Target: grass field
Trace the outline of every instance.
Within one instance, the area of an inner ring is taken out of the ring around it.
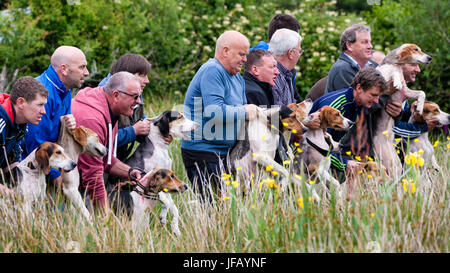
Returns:
[[[159,205],[152,213],[148,227],[140,231],[132,229],[129,219],[123,215],[96,213],[92,225],[85,221],[67,205],[64,211],[55,207],[50,199],[36,207],[32,218],[17,208],[21,200],[0,197],[0,252],[148,252],[449,252],[449,185],[450,169],[448,140],[440,134],[436,154],[437,160],[442,168],[441,172],[431,171],[429,177],[433,184],[427,191],[422,186],[426,178],[424,174],[417,174],[414,167],[410,167],[405,177],[395,179],[390,183],[382,183],[370,188],[355,190],[349,198],[339,201],[334,195],[319,202],[310,198],[305,186],[291,186],[286,192],[278,192],[277,187],[261,177],[254,178],[254,188],[248,196],[243,197],[235,187],[236,183],[226,185],[226,193],[211,206],[204,206],[199,204],[194,193],[190,190],[174,198],[181,215],[180,227],[182,234],[178,239],[171,234],[170,225],[162,227],[158,219]],[[152,111],[147,107],[147,116],[153,116],[183,101],[169,95],[164,98],[153,98]],[[174,140],[170,150],[173,160],[173,168],[177,175],[188,183],[181,160],[179,140]],[[403,179],[412,180],[415,186],[401,184]],[[304,183],[310,182],[302,176]]]

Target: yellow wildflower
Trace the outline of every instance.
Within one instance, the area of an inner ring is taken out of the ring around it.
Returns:
[[[237,171],[241,171],[242,169],[243,168],[239,167],[238,166]]]
[[[277,176],[279,173],[276,171],[272,171],[272,175],[275,176]]]
[[[413,140],[416,144],[417,143],[419,142],[419,139],[417,138]]]
[[[289,124],[284,122],[282,123],[284,127],[287,127],[288,125]]]
[[[231,183],[232,182],[228,180],[224,183],[226,183],[226,185],[230,185]]]
[[[388,136],[388,130],[386,130],[381,133],[384,134],[387,138]]]
[[[351,155],[351,151],[347,151],[346,153],[349,157]]]
[[[289,165],[290,164],[290,160],[286,160],[284,161],[283,162],[284,165]]]
[[[271,171],[273,168],[273,166],[271,165],[267,165],[265,169],[267,171]]]
[[[299,205],[301,209],[305,209],[304,208],[303,198],[302,197],[298,199],[298,205]]]
[[[252,153],[253,158],[254,157],[257,157],[259,155],[256,153]]]
[[[309,181],[309,184],[314,185],[315,183],[315,181]]]
[[[437,139],[433,145],[433,147],[437,147],[439,143],[439,139],[438,141]]]
[[[224,202],[225,201],[230,199],[230,197],[226,196],[224,197],[223,198]]]
[[[298,142],[294,142],[294,146],[298,147],[299,145],[299,143]]]
[[[262,137],[262,140],[266,140],[266,136],[264,134]]]
[[[295,177],[298,179],[302,179],[301,175],[296,174]]]
[[[355,158],[357,161],[361,161],[361,157],[359,156],[355,156]]]
[[[236,181],[233,181],[232,183],[234,188],[237,188],[239,185],[240,184]]]
[[[421,155],[424,153],[423,149],[421,149],[417,152]]]
[[[300,153],[304,152],[303,151],[301,148],[297,148],[297,152]]]
[[[401,140],[401,138],[396,138],[394,139],[396,142],[400,142]]]
[[[297,132],[297,130],[296,129],[292,129],[292,133],[296,134]]]
[[[375,215],[376,214],[372,213],[371,212],[370,217],[374,217]]]
[[[166,188],[163,189],[164,192],[168,192],[168,189]]]
[[[448,144],[447,145],[447,149],[450,149],[450,143]]]
[[[373,178],[372,177],[372,175],[368,174],[367,177],[369,179]]]

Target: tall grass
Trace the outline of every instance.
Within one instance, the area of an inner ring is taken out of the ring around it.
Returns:
[[[35,208],[32,215],[26,215],[20,207],[20,196],[0,198],[0,252],[7,252],[225,252],[369,252],[373,251],[388,252],[449,252],[449,180],[450,174],[448,141],[441,136],[440,144],[436,149],[436,157],[442,168],[442,172],[430,171],[429,175],[419,174],[416,192],[404,192],[400,178],[353,191],[350,198],[338,199],[334,194],[319,201],[312,199],[304,184],[309,181],[302,176],[303,184],[293,184],[285,191],[279,191],[272,183],[260,183],[264,176],[255,177],[251,192],[244,197],[236,183],[226,183],[223,195],[210,205],[201,204],[191,189],[182,194],[173,196],[181,215],[180,228],[182,235],[174,238],[169,225],[162,227],[158,219],[159,207],[152,210],[149,225],[138,230],[133,229],[127,216],[95,212],[92,224],[86,222],[70,205],[61,210],[61,197],[50,197]],[[170,148],[174,169],[178,177],[189,183],[185,173],[180,153],[180,143],[175,139]],[[153,116],[179,103],[177,99],[169,97],[155,98],[150,103],[154,109],[145,111],[148,116]],[[432,181],[430,189],[423,189],[420,185],[428,178]],[[407,178],[413,179],[414,175],[408,171]]]

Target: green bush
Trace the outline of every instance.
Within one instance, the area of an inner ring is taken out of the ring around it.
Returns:
[[[420,0],[416,1],[400,0],[396,1],[386,0],[382,2],[382,5],[374,5],[371,11],[364,14],[372,29],[372,40],[381,45],[380,49],[386,53],[404,43],[412,43],[416,44],[424,51],[433,57],[431,64],[421,66],[422,73],[418,74],[415,84],[411,84],[410,88],[424,90],[427,95],[427,99],[438,103],[444,111],[450,110],[450,105],[448,92],[450,80],[449,74],[450,40],[448,36],[449,30],[449,18],[450,2],[441,0],[437,1],[432,1]]]
[[[86,0],[51,0],[47,1],[29,0],[16,0],[6,4],[9,10],[0,16],[0,65],[6,64],[9,79],[13,79],[13,72],[19,68],[19,75],[39,75],[48,66],[51,53],[60,45],[73,45],[82,49],[87,57],[90,75],[85,85],[95,86],[108,72],[112,63],[121,55],[128,52],[141,54],[151,62],[150,82],[145,91],[146,99],[150,93],[163,95],[169,92],[182,101],[189,83],[199,67],[214,55],[215,42],[218,36],[226,30],[238,30],[248,37],[252,46],[263,40],[267,40],[267,25],[276,13],[288,13],[297,18],[301,25],[300,33],[304,39],[302,45],[305,51],[297,66],[298,73],[296,83],[300,94],[303,98],[314,83],[327,74],[331,66],[340,54],[339,39],[343,30],[352,23],[362,23],[367,20],[373,28],[373,43],[376,48],[385,51],[403,41],[417,42],[424,50],[435,54],[433,64],[426,67],[419,77],[417,85],[427,89],[432,98],[441,98],[448,85],[447,67],[448,41],[438,48],[432,45],[441,35],[432,31],[431,27],[438,28],[431,23],[417,24],[414,14],[425,16],[427,10],[437,8],[437,4],[429,4],[420,12],[412,8],[419,4],[411,4],[388,1],[381,6],[373,6],[373,11],[364,13],[365,19],[355,14],[337,11],[336,1],[312,0],[299,1],[283,0],[250,0],[243,2],[236,0],[212,0],[206,1],[184,0],[142,0],[134,1],[128,0],[102,1]],[[440,9],[438,20],[447,20],[448,9]],[[416,29],[406,28],[407,23],[411,24]],[[445,29],[449,24],[442,24]]]

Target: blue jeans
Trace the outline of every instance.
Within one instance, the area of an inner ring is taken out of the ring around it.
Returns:
[[[185,167],[187,175],[192,185],[194,192],[196,192],[202,202],[210,201],[210,204],[213,200],[213,194],[219,193],[221,189],[221,181],[222,171],[226,171],[226,159],[217,157],[217,159],[215,162],[211,162],[211,157],[207,162],[200,154],[195,160],[195,162],[190,161],[189,164],[186,163],[189,159],[192,160],[191,158],[188,159],[185,154],[182,153],[183,158],[185,163]]]

